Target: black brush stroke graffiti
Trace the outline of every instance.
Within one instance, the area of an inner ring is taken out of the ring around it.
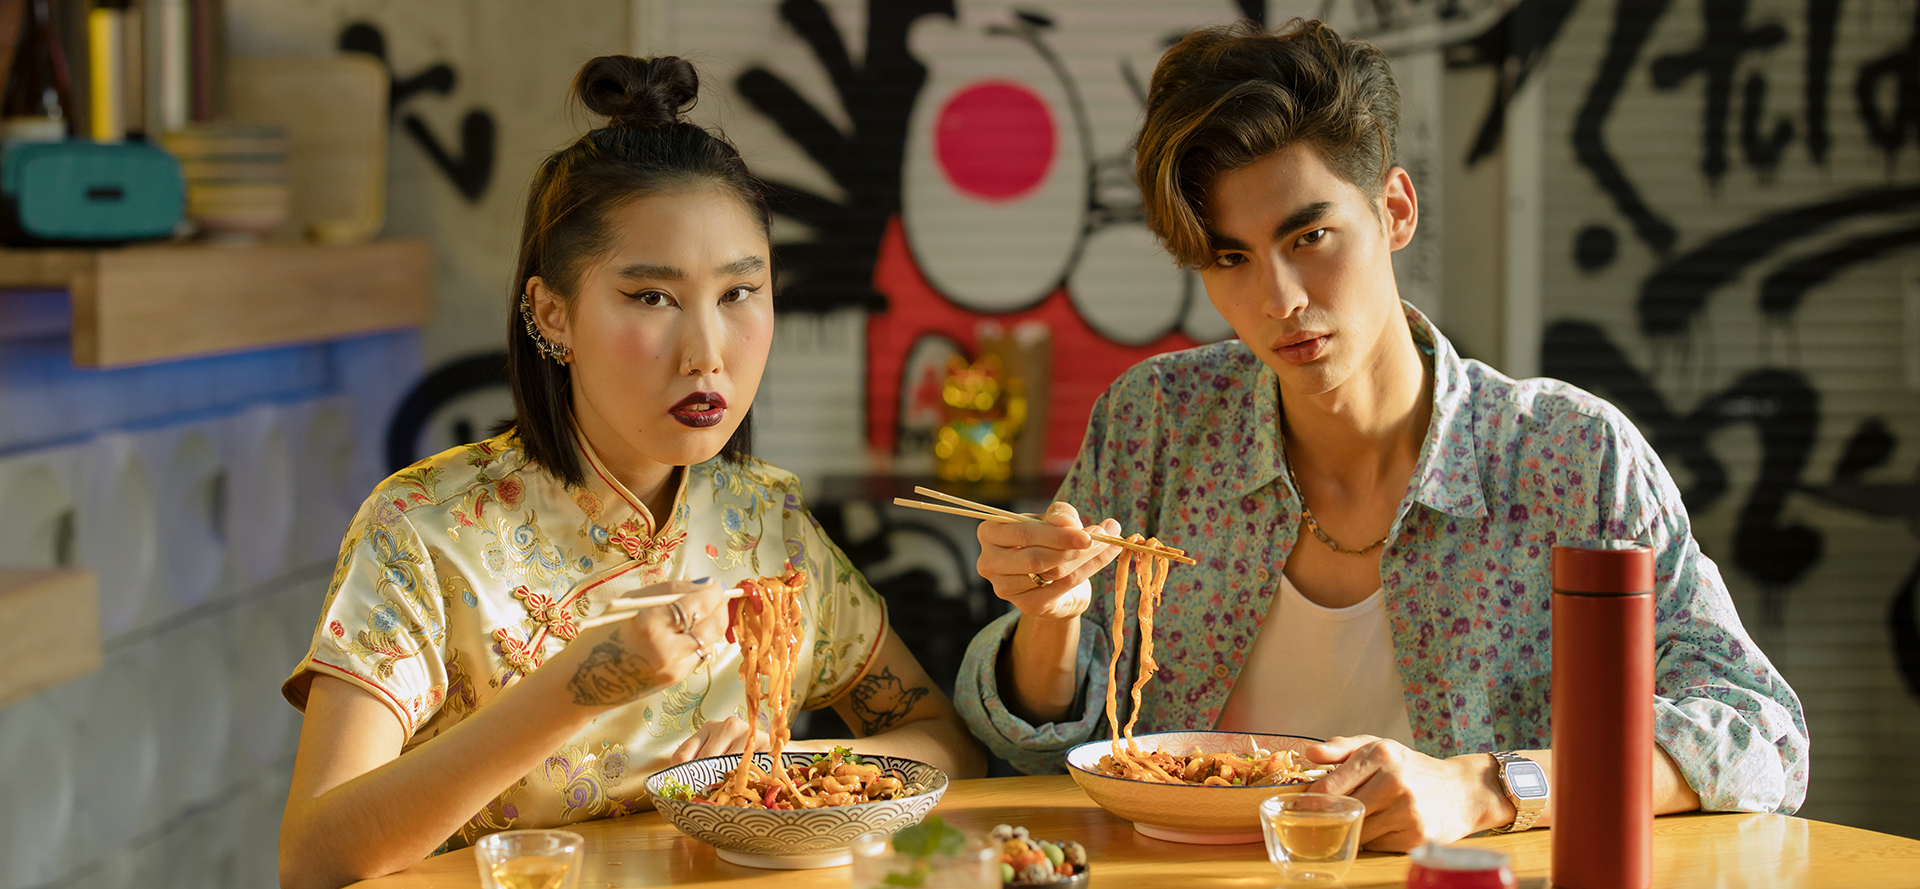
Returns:
[[[1889,609],[1888,618],[1898,670],[1910,695],[1920,699],[1920,607],[1916,607],[1920,594],[1920,560],[1916,562],[1901,585]]]
[[[397,408],[388,428],[386,447],[386,460],[389,473],[396,472],[429,455],[418,453],[420,436],[440,409],[462,397],[481,390],[507,387],[506,352],[490,351],[451,361],[435,369],[412,387]],[[491,433],[474,427],[471,419],[456,420],[455,438],[477,441]]]
[[[783,78],[762,66],[751,67],[736,78],[736,90],[810,156],[847,195],[844,203],[774,179],[764,182],[774,211],[810,226],[818,235],[813,241],[776,243],[776,266],[781,272],[782,309],[821,313],[848,306],[877,311],[885,309],[887,300],[872,287],[872,276],[888,221],[901,209],[902,177],[909,118],[928,72],[907,45],[909,28],[924,15],[955,16],[953,0],[868,0],[865,59],[856,67],[838,30],[820,0],[783,0],[779,16],[807,43],[826,72],[852,123],[845,134]]]
[[[1708,446],[1708,437],[1721,427],[1750,422],[1759,434],[1762,450],[1760,473],[1739,513],[1735,531],[1733,562],[1763,587],[1763,618],[1777,625],[1783,616],[1786,589],[1799,581],[1821,557],[1824,543],[1818,529],[1782,522],[1787,497],[1797,489],[1812,450],[1819,423],[1819,394],[1799,372],[1779,369],[1758,369],[1742,375],[1730,387],[1703,400],[1690,413],[1679,414],[1597,325],[1564,320],[1549,326],[1542,343],[1542,372],[1604,395],[1627,410],[1648,433],[1649,443],[1666,458],[1677,458],[1692,479],[1681,495],[1689,511],[1706,510],[1729,491],[1727,468]]]
[[[1804,487],[1804,492],[1829,504],[1877,518],[1903,520],[1911,534],[1920,538],[1920,477],[1909,483],[1873,483],[1865,480],[1865,474],[1888,463],[1898,444],[1881,417],[1870,417],[1863,420],[1850,437],[1835,467],[1830,484]],[[1886,615],[1897,668],[1907,692],[1920,700],[1920,560],[1916,562],[1896,589]]]
[[[464,115],[461,125],[460,151],[457,155],[445,148],[420,116],[409,113],[401,121],[402,127],[468,201],[477,202],[483,197],[491,180],[496,158],[497,128],[493,115],[482,109],[472,109]],[[455,70],[447,63],[436,63],[414,75],[402,78],[394,73],[388,56],[385,36],[377,26],[362,21],[347,25],[336,42],[341,51],[365,53],[376,58],[390,74],[390,114],[396,114],[404,101],[421,93],[450,94],[458,83]]]
[[[1445,53],[1446,65],[1452,69],[1492,67],[1496,76],[1494,91],[1466,161],[1467,166],[1472,167],[1498,150],[1504,133],[1507,110],[1513,98],[1542,61],[1581,0],[1522,0],[1482,33],[1447,47]]]
[[[1241,12],[1242,17],[1264,30],[1266,26],[1267,16],[1267,5],[1266,0],[1235,0]]]
[[[1920,243],[1920,225],[1858,238],[1831,249],[1798,259],[1775,270],[1764,279],[1759,290],[1759,307],[1764,314],[1777,319],[1783,319],[1795,312],[1810,290],[1858,263],[1869,261],[1900,248]]]
[[[1678,237],[1676,229],[1646,204],[1609,149],[1604,129],[1634,65],[1656,25],[1673,0],[1621,0],[1615,8],[1614,22],[1599,70],[1576,117],[1572,140],[1577,160],[1587,168],[1621,215],[1628,219],[1639,238],[1660,255],[1670,252]]]
[[[1870,141],[1884,153],[1890,167],[1897,152],[1904,146],[1910,129],[1920,128],[1920,6],[1916,6],[1914,23],[1907,42],[1900,50],[1863,64],[1857,72],[1855,87],[1857,109]],[[1882,82],[1890,78],[1895,82],[1895,105],[1890,111],[1881,109],[1879,98]]]
[[[1805,120],[1807,131],[1806,142],[1809,153],[1816,164],[1824,165],[1830,143],[1827,100],[1842,0],[1807,0],[1807,45],[1805,61],[1804,87]]]
[[[1840,197],[1782,211],[1714,237],[1698,247],[1663,264],[1642,282],[1636,306],[1641,332],[1651,337],[1680,335],[1704,309],[1712,292],[1734,280],[1752,265],[1778,254],[1779,249],[1796,240],[1813,235],[1839,222],[1870,215],[1905,211],[1920,205],[1920,185],[1854,191]]]
[[[1746,53],[1769,49],[1786,42],[1786,29],[1776,24],[1747,27],[1748,0],[1705,0],[1701,6],[1704,28],[1697,48],[1656,58],[1650,67],[1655,88],[1670,91],[1697,74],[1705,81],[1706,97],[1702,131],[1703,143],[1701,170],[1710,185],[1717,185],[1728,169],[1727,151],[1728,127],[1736,69]],[[1765,173],[1777,165],[1785,144],[1792,139],[1793,128],[1790,122],[1778,121],[1772,134],[1760,134],[1766,84],[1757,72],[1746,81],[1742,119],[1742,145],[1747,161]]]

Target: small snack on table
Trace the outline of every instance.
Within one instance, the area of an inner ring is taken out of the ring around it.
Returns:
[[[1067,882],[1086,874],[1089,865],[1084,847],[1074,841],[1052,842],[1032,838],[1025,827],[1017,827],[1001,824],[991,829],[990,838],[1000,849],[1000,870],[1003,884],[1010,886],[1033,886]]]

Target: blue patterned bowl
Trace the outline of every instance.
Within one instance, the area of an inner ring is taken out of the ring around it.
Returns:
[[[657,809],[684,834],[714,846],[722,860],[751,867],[786,869],[829,867],[850,863],[849,847],[854,838],[868,831],[894,831],[918,823],[935,806],[949,785],[949,778],[935,766],[909,759],[861,754],[862,761],[902,774],[906,784],[924,786],[925,791],[898,799],[805,810],[762,810],[664,798],[660,790],[669,779],[700,791],[729,775],[741,759],[738,753],[693,760],[652,774],[644,784]],[[784,752],[784,764],[811,762],[816,753]],[[757,753],[756,760],[763,769],[768,765],[768,753]]]

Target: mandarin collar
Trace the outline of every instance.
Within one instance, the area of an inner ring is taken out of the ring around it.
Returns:
[[[641,499],[628,490],[607,467],[584,435],[575,427],[575,439],[587,464],[584,482],[588,492],[598,500],[602,511],[595,522],[610,529],[618,528],[629,518],[636,520],[640,531],[646,538],[655,538],[686,525],[688,512],[687,498],[689,467],[678,467],[676,487],[671,514],[665,526],[658,522]]]
[[[1415,344],[1427,358],[1433,378],[1433,403],[1429,423],[1409,486],[1411,499],[1442,512],[1463,517],[1480,517],[1486,515],[1473,422],[1470,381],[1462,358],[1426,316],[1410,303],[1402,302]],[[1277,481],[1284,497],[1296,504],[1300,498],[1286,472],[1284,439],[1280,432],[1279,376],[1249,351],[1248,384],[1252,391],[1250,426],[1239,485],[1241,495],[1250,493]],[[1451,469],[1458,477],[1448,478]]]

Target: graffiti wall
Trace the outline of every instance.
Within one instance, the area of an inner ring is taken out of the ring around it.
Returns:
[[[1685,495],[1702,546],[1721,565],[1749,627],[1803,697],[1813,738],[1813,783],[1805,814],[1914,836],[1920,829],[1911,793],[1920,787],[1920,639],[1915,623],[1920,400],[1915,399],[1916,275],[1920,267],[1920,9],[1913,2],[1710,0],[1527,0],[1532,31],[1520,44],[1551,48],[1536,72],[1544,108],[1538,146],[1546,201],[1541,229],[1542,371],[1598,392],[1628,411],[1658,449]]]
[[[948,355],[972,351],[984,324],[1005,330],[1040,321],[1051,333],[1055,362],[1045,454],[1058,467],[1075,454],[1092,402],[1121,371],[1149,355],[1231,335],[1191,274],[1177,269],[1147,231],[1132,179],[1130,141],[1137,130],[1153,65],[1166,46],[1196,25],[1319,13],[1319,4],[1095,2],[1040,4],[930,0],[911,2],[724,1],[668,4],[653,46],[697,57],[706,75],[731,88],[705,111],[746,149],[756,170],[769,179],[784,224],[777,246],[786,316],[857,311],[859,349],[844,356],[843,378],[863,394],[855,452],[912,458],[914,425],[935,422],[938,379]],[[1402,257],[1408,296],[1438,310],[1438,239]],[[1416,168],[1436,155],[1438,103],[1427,102],[1408,120],[1403,155]],[[1433,87],[1440,69],[1438,45],[1396,56],[1396,63],[1433,74],[1409,81]],[[788,409],[806,393],[780,394],[778,377],[770,394]]]
[[[506,412],[497,355],[519,205],[533,164],[589,123],[566,115],[564,85],[583,59],[602,52],[674,53],[694,59],[704,79],[698,119],[727,131],[774,190],[781,317],[771,366],[755,407],[761,454],[806,479],[903,463],[946,355],[972,350],[984,327],[1046,323],[1056,356],[1045,455],[1056,465],[1072,456],[1091,403],[1117,373],[1144,356],[1229,335],[1191,276],[1176,270],[1147,236],[1128,171],[1147,76],[1167,42],[1196,24],[1313,14],[1389,50],[1405,97],[1400,154],[1422,196],[1421,234],[1396,259],[1401,287],[1475,354],[1508,370],[1561,376],[1621,404],[1654,443],[1685,493],[1701,545],[1721,565],[1749,627],[1805,698],[1815,741],[1810,816],[1920,836],[1920,704],[1920,544],[1920,345],[1920,5],[1911,0],[1275,0],[980,2],[973,0],[609,0],[496,4],[473,0],[233,0],[235,46],[254,52],[368,51],[384,59],[395,77],[390,233],[428,235],[439,245],[439,319],[424,340],[428,372],[395,415],[387,434],[391,464],[473,438]]]

